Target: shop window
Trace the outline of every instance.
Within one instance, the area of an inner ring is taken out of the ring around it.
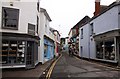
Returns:
[[[8,53],[9,41],[5,40],[2,40],[2,53],[0,55],[2,59],[2,61],[0,63],[3,64],[8,64]]]
[[[104,47],[103,42],[96,42],[97,46],[96,44],[96,49],[97,53],[96,51],[96,57],[100,59],[103,59],[103,51]]]
[[[113,60],[115,60],[115,48],[114,39],[107,39],[109,40],[104,40],[101,42],[96,42],[96,57],[100,59]]]
[[[18,41],[18,48],[17,59],[17,63],[21,64],[24,63],[25,63],[25,41]]]
[[[9,29],[16,29],[17,31],[18,27],[19,13],[19,9],[16,9],[4,7],[2,9],[2,28]]]
[[[47,51],[48,47],[45,43],[44,48],[44,57],[47,57]]]
[[[114,40],[109,40],[105,42],[105,59],[110,60],[114,60],[115,58],[115,49]]]
[[[9,55],[8,53],[9,57],[8,60],[9,58],[9,63],[14,64],[12,63],[17,63],[16,60],[17,55],[16,57],[17,53],[17,41],[10,41],[9,48]]]
[[[2,58],[2,59],[1,63],[4,64],[24,64],[25,59],[24,61],[25,58],[24,54],[25,52],[25,42],[23,41],[15,41],[3,40],[2,43],[2,54],[0,54],[0,55]]]

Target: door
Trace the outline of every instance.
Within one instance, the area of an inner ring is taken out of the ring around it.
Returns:
[[[118,61],[118,66],[120,66],[120,42],[119,44],[119,50]]]
[[[34,42],[29,41],[27,42],[27,46],[26,59],[26,69],[34,68]]]

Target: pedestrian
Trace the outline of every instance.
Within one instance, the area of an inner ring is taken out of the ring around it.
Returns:
[[[74,46],[72,44],[71,49],[71,56],[75,55],[74,54]]]
[[[72,48],[71,50],[71,45],[69,45],[69,56],[71,56]]]
[[[71,52],[71,56],[73,56],[74,52],[74,47],[72,47]]]

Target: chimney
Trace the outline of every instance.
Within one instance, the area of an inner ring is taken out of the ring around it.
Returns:
[[[116,2],[120,2],[120,0],[116,0]]]
[[[95,0],[95,9],[94,16],[98,15],[100,12],[100,6],[101,8],[100,4],[100,0]]]

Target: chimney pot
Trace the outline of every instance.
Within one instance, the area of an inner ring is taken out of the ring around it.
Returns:
[[[116,0],[116,2],[120,2],[120,0]]]
[[[98,15],[100,12],[100,0],[95,0],[95,9],[94,16]]]
[[[100,0],[95,0],[95,2],[100,2]]]

